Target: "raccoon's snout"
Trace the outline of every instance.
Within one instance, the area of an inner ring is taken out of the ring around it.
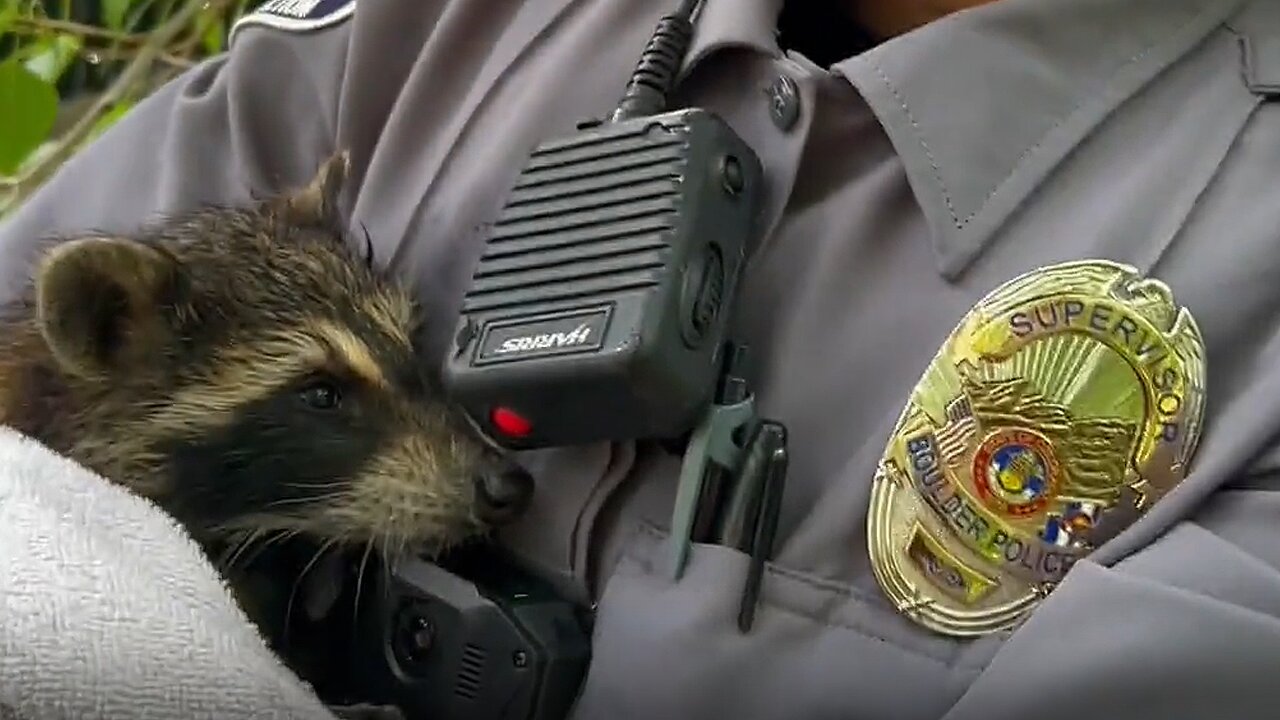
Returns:
[[[460,407],[449,406],[450,415],[456,426],[469,440],[483,448],[489,460],[488,467],[476,473],[472,479],[474,488],[475,512],[481,522],[492,527],[508,524],[518,518],[527,508],[534,492],[534,481],[529,473],[507,458],[507,453],[488,433],[484,431],[472,416]]]
[[[476,496],[476,513],[481,521],[492,526],[507,524],[520,516],[528,506],[534,490],[534,480],[528,472],[517,466],[512,465],[506,468],[479,473],[473,479]]]

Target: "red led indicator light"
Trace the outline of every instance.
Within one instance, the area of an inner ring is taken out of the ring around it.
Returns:
[[[500,407],[492,409],[491,416],[492,423],[502,434],[513,437],[522,437],[528,435],[532,429],[532,425],[529,420],[512,410],[504,407]]]

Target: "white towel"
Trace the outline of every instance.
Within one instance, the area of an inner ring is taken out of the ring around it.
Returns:
[[[9,429],[0,427],[0,717],[24,720],[234,720],[245,719],[335,720],[308,686],[280,663],[232,599],[221,579],[193,541],[160,509]]]

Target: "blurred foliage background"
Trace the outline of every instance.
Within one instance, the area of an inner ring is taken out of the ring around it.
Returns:
[[[115,122],[150,92],[201,60],[224,51],[229,29],[236,19],[260,5],[265,0],[0,0],[0,217],[16,207],[58,169],[61,163]]]

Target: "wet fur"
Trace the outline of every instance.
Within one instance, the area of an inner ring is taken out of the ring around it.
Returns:
[[[237,549],[265,539],[304,535],[321,545],[375,549],[385,556],[411,546],[434,553],[484,530],[474,511],[473,477],[499,460],[439,399],[415,340],[422,319],[409,295],[369,265],[362,238],[350,239],[340,230],[335,201],[348,167],[341,154],[325,164],[308,188],[246,208],[208,208],[168,219],[128,238],[69,238],[48,244],[26,295],[0,312],[0,424],[12,426],[108,478],[154,501],[208,548]],[[316,409],[303,401],[318,380],[336,385],[343,394],[339,410]]]

